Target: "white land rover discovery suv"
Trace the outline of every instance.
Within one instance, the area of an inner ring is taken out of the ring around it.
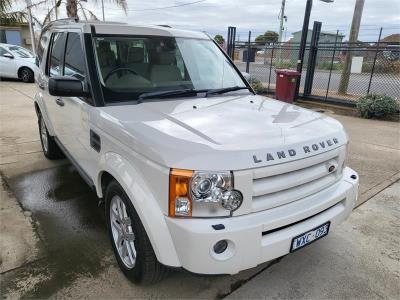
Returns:
[[[345,165],[348,136],[340,123],[333,119],[309,110],[256,95],[243,76],[216,43],[203,33],[183,31],[160,26],[135,26],[113,23],[91,23],[66,20],[53,23],[43,29],[37,51],[40,70],[37,81],[38,91],[35,97],[35,107],[39,121],[40,136],[45,156],[51,160],[67,155],[85,180],[105,203],[109,235],[119,265],[128,278],[139,283],[151,283],[160,279],[168,267],[181,267],[192,272],[206,274],[233,274],[297,250],[327,235],[330,230],[350,215],[357,197],[358,175]]]

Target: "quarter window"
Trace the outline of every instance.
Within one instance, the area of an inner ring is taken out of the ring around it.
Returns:
[[[48,30],[44,30],[46,31],[43,31],[40,38],[39,43],[37,47],[37,55],[39,63],[40,64],[42,60],[44,53],[44,51],[49,42],[50,35],[50,31]]]
[[[53,35],[52,42],[51,51],[49,60],[48,69],[48,73],[50,77],[57,76],[61,76],[62,74],[62,61],[65,45],[65,40],[66,34],[64,33],[57,32]]]
[[[68,35],[65,55],[64,74],[65,76],[69,76],[77,78],[83,80],[85,77],[86,72],[85,71],[85,65],[84,54],[79,34],[77,33],[69,33]]]

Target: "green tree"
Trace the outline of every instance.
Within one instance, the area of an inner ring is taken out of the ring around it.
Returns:
[[[219,45],[223,45],[225,41],[222,35],[218,34],[216,35],[215,35],[214,39]]]
[[[255,41],[260,44],[271,43],[276,43],[278,40],[279,34],[274,31],[266,31],[265,33],[256,37]]]
[[[54,0],[46,0],[42,2],[48,3],[49,1],[53,4],[44,19],[43,24],[45,24],[52,20],[55,16],[59,9],[62,3],[65,3],[66,13],[69,18],[75,18],[79,19],[82,17],[86,20],[92,19],[97,20],[99,19],[92,11],[87,9],[82,2],[88,2],[84,0],[66,0],[66,2],[61,0],[57,0],[54,6]],[[126,13],[127,11],[127,4],[126,0],[108,0],[109,2],[113,2],[119,7]],[[97,4],[99,0],[94,0]]]
[[[26,12],[22,11],[13,11],[12,9],[12,5],[15,0],[0,0],[0,25],[7,25],[11,24],[18,23],[26,22]]]

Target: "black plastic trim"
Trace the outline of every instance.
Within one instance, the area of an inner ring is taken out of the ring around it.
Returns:
[[[267,235],[277,231],[282,230],[300,223],[308,220],[332,208],[342,202],[344,200],[342,200],[326,209],[317,213],[317,214],[312,215],[304,219],[302,219],[293,223],[288,224],[274,229],[262,232],[262,236]]]
[[[91,147],[97,152],[100,152],[101,148],[101,141],[100,136],[91,129],[90,130],[90,143]]]
[[[87,67],[88,75],[87,73],[88,81],[87,79],[89,89],[93,98],[94,106],[101,107],[105,106],[105,103],[103,95],[102,88],[98,74],[97,69],[97,65],[95,61],[95,54],[93,45],[92,34],[84,33],[84,49],[86,56]]]

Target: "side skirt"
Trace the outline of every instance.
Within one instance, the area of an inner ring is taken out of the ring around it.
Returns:
[[[73,165],[76,169],[85,182],[89,185],[89,187],[95,191],[96,189],[94,183],[88,174],[83,170],[78,163],[72,156],[60,141],[55,135],[54,138],[54,139],[58,145],[65,155]]]

